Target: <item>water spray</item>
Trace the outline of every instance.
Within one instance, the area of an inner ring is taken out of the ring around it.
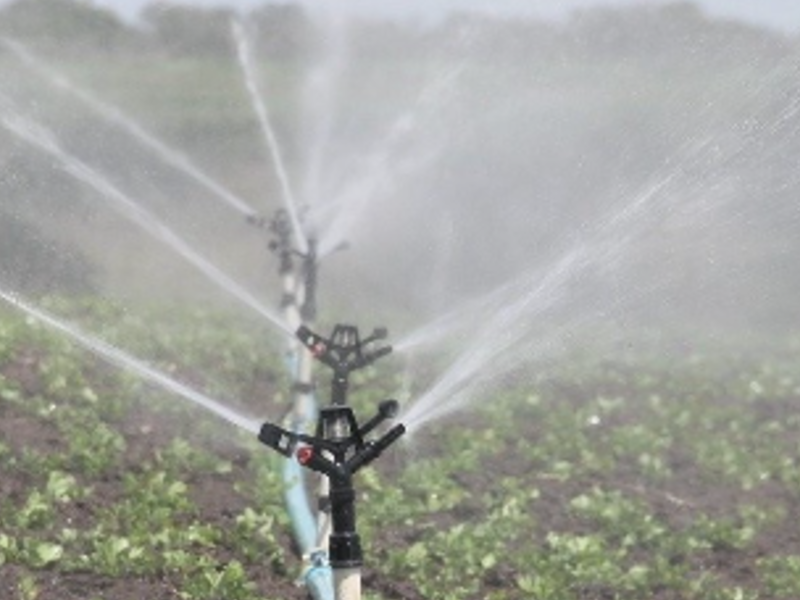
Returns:
[[[275,314],[264,306],[255,296],[213,264],[155,215],[116,186],[100,172],[62,147],[52,132],[41,124],[19,112],[10,98],[0,94],[0,125],[21,139],[57,160],[66,173],[94,190],[98,197],[108,201],[111,208],[136,224],[148,234],[170,247],[205,276],[223,290],[248,306],[268,321],[285,335],[292,336],[295,329],[285,323]]]
[[[185,399],[225,420],[231,424],[251,433],[258,433],[259,427],[257,419],[239,413],[226,405],[199,392],[171,378],[145,362],[100,339],[87,334],[74,325],[62,320],[22,299],[19,295],[2,290],[0,290],[0,299],[23,312],[48,327],[65,335],[74,342],[109,363],[137,375],[147,382],[154,384]]]
[[[271,156],[291,227],[300,251],[304,253],[308,252],[308,239],[301,225],[297,202],[291,184],[282,150],[270,116],[264,94],[259,85],[250,46],[245,27],[238,19],[234,18],[230,22],[237,49],[237,57],[243,73],[247,90],[261,129],[268,154]]]
[[[7,38],[0,38],[0,44],[8,49],[24,63],[48,82],[77,99],[107,121],[119,127],[152,151],[169,165],[185,175],[210,192],[217,198],[242,214],[252,217],[255,213],[248,203],[209,176],[184,153],[170,146],[116,106],[109,104],[71,80],[38,57],[28,48],[20,42]]]
[[[333,573],[336,600],[359,600],[361,596],[361,567],[363,563],[363,553],[356,527],[355,493],[353,482],[354,475],[377,458],[407,430],[403,424],[397,424],[376,440],[365,439],[381,424],[397,415],[399,406],[396,400],[387,400],[380,403],[377,414],[360,426],[352,409],[347,403],[349,376],[352,372],[367,366],[391,351],[391,347],[366,348],[386,336],[386,329],[377,329],[369,336],[362,340],[356,327],[349,325],[337,325],[329,338],[322,337],[305,326],[298,327],[297,336],[314,357],[333,370],[331,393],[331,405],[320,410],[315,435],[307,435],[288,430],[268,422],[262,425],[258,438],[264,444],[286,457],[295,457],[299,464],[325,477],[329,483],[328,496],[320,498],[320,508],[330,515],[331,525],[328,542],[328,554]]]

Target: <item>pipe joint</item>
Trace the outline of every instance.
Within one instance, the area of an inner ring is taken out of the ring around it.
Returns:
[[[333,532],[330,537],[329,557],[331,566],[335,569],[342,569],[360,567],[363,563],[363,553],[359,535],[354,532]]]

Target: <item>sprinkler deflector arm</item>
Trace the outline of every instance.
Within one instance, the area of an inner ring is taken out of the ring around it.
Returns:
[[[329,478],[332,525],[329,554],[331,565],[334,569],[344,569],[358,567],[363,563],[363,554],[356,528],[355,493],[352,481],[354,475],[381,455],[387,448],[406,432],[404,424],[397,424],[376,441],[365,441],[364,437],[377,426],[397,413],[397,401],[389,400],[381,403],[378,414],[361,427],[357,424],[351,406],[334,406],[321,409],[315,437],[292,432],[270,423],[264,423],[258,437],[261,442],[287,457],[295,455],[300,464]],[[346,429],[347,435],[341,435]]]

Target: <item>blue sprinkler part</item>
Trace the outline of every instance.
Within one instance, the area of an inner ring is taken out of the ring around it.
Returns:
[[[317,550],[317,524],[315,514],[312,510],[311,505],[303,478],[302,467],[294,456],[293,456],[285,459],[283,465],[284,497],[295,539],[303,557],[310,557],[310,565],[302,574],[301,581],[306,586],[314,600],[335,600],[332,572],[326,553]],[[295,408],[296,417],[290,425],[291,430],[296,433],[301,433],[308,425],[317,422],[317,402],[312,393],[304,396],[310,400]],[[290,373],[296,373],[298,368],[297,356],[295,354],[288,359]]]
[[[292,526],[294,537],[303,555],[306,555],[313,551],[316,541],[316,525],[315,518],[310,508],[308,496],[304,487],[301,467],[295,458],[290,458],[284,461],[283,470],[283,478],[285,486],[284,497]]]
[[[282,472],[284,487],[284,499],[295,539],[306,566],[299,583],[304,583],[314,600],[334,600],[333,578],[327,555],[317,548],[318,528],[314,511],[306,489],[301,466],[293,455],[284,460]],[[315,306],[316,275],[317,269],[315,244],[313,240],[305,256],[292,249],[292,226],[290,216],[286,210],[278,209],[271,221],[259,216],[247,219],[255,225],[269,230],[273,237],[268,248],[279,257],[279,273],[282,277],[295,271],[295,257],[299,256],[302,260],[302,271],[307,289],[305,305],[296,307],[297,298],[293,289],[285,289],[281,304],[285,310],[293,306],[308,318],[313,317]],[[285,425],[295,434],[302,434],[316,422],[318,414],[317,401],[310,389],[306,393],[298,394],[296,404]],[[287,370],[296,383],[300,378],[300,362],[297,350],[287,352],[284,358]]]
[[[302,578],[306,586],[315,600],[334,600],[335,594],[333,583],[332,571],[325,552],[319,552],[311,558],[311,566],[304,573]]]

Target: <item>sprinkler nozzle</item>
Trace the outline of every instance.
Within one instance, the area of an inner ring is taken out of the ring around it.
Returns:
[[[362,366],[367,366],[372,363],[386,355],[390,354],[393,350],[392,346],[386,346],[378,349],[373,352],[366,355],[364,357]]]
[[[312,346],[317,342],[323,340],[323,338],[313,332],[307,327],[304,325],[300,325],[295,333],[296,337],[306,346],[310,348]]]

